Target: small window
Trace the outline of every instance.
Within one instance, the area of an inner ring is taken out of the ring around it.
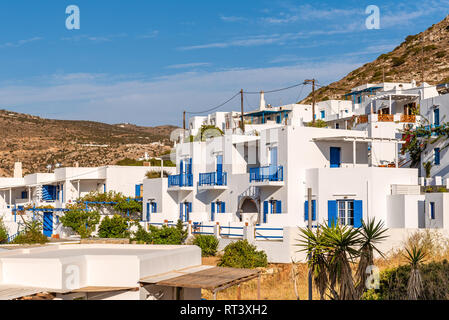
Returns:
[[[340,225],[353,226],[354,226],[354,201],[348,201],[344,200],[346,201],[338,201],[338,217]]]
[[[341,124],[337,123],[336,122],[335,129],[340,129],[340,125]]]
[[[325,119],[326,113],[324,110],[322,111],[321,112],[321,119]]]

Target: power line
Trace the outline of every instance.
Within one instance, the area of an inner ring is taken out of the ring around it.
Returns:
[[[300,83],[291,86],[279,89],[272,90],[266,91],[262,91],[265,93],[274,93],[291,89],[297,87],[305,85],[305,83]],[[262,92],[243,92],[246,94],[259,94]]]
[[[225,102],[217,106],[207,110],[196,112],[186,112],[186,114],[195,115],[208,113],[218,109],[225,105],[231,101],[239,95],[241,94],[241,92],[237,92],[233,97],[229,99]]]
[[[241,90],[229,99],[217,106],[206,110],[194,112],[187,112],[186,110],[185,114],[192,115],[197,115],[209,113],[218,109],[230,102],[237,97],[237,96],[242,94]],[[305,83],[300,83],[291,86],[273,90],[265,91],[263,92],[266,93],[274,93],[283,91],[302,86],[303,86],[304,89]],[[243,94],[259,94],[262,92],[245,92],[244,90]],[[301,92],[302,94],[302,89]]]

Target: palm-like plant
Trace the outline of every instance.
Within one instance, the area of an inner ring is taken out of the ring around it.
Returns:
[[[360,248],[360,258],[356,274],[356,278],[358,281],[356,288],[357,298],[360,299],[365,291],[366,289],[366,282],[368,278],[366,271],[368,267],[374,265],[374,252],[376,252],[382,257],[384,257],[383,253],[376,247],[377,244],[385,240],[387,237],[385,234],[387,231],[382,221],[376,223],[375,219],[371,219],[366,223],[362,220],[362,227],[360,230],[361,239]]]
[[[320,294],[320,299],[324,301],[326,292],[328,285],[327,264],[325,239],[322,232],[318,228],[316,233],[309,229],[300,229],[302,239],[299,240],[299,245],[304,247],[303,251],[307,251],[309,269],[311,270],[313,278],[314,283]]]
[[[405,248],[406,252],[405,256],[409,263],[411,267],[411,272],[407,288],[407,296],[408,300],[418,300],[423,290],[423,284],[421,274],[419,268],[421,264],[425,259],[426,253],[422,247],[417,246],[413,246],[410,248]]]
[[[338,225],[336,226],[323,226],[323,234],[328,252],[328,257],[329,289],[334,299],[343,300],[353,300],[357,298],[353,279],[352,275],[351,264],[359,255],[358,247],[361,240],[359,230],[351,227]],[[336,288],[337,283],[339,284],[338,293]]]

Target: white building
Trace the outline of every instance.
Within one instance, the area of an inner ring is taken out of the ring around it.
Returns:
[[[195,246],[161,246],[127,245],[91,245],[65,244],[37,248],[12,250],[0,253],[0,300],[14,299],[43,292],[56,294],[56,300],[71,300],[75,299],[100,300],[201,300],[201,289],[185,288],[176,288],[154,284],[149,284],[146,278],[155,278],[164,279],[178,276],[182,274],[178,270],[185,273],[193,273],[206,268],[201,266],[201,250]]]
[[[51,173],[40,173],[30,174],[22,177],[20,164],[16,164],[15,177],[11,178],[0,178],[0,214],[9,230],[9,235],[17,234],[21,220],[14,214],[14,210],[26,207],[41,207],[50,206],[56,209],[62,209],[79,198],[95,191],[101,192],[118,191],[129,198],[142,197],[142,187],[147,171],[160,171],[161,167],[112,166],[85,168],[78,167],[70,168],[57,168]],[[44,234],[50,237],[54,234],[64,233],[58,217],[64,213],[61,211],[43,213]],[[174,168],[163,168],[169,172],[173,172]]]
[[[407,125],[417,124],[417,117],[408,116],[404,103],[415,99],[415,92],[423,91],[427,96],[427,89],[419,89],[413,84],[384,84],[376,87],[372,85],[357,89],[351,94],[357,98],[354,104],[349,101],[328,101],[317,105],[316,117],[335,124],[329,128],[316,128],[304,126],[312,120],[310,105],[290,105],[279,107],[266,106],[263,94],[259,109],[244,114],[245,132],[240,132],[241,114],[235,112],[224,115],[225,122],[214,123],[224,134],[211,134],[197,141],[181,138],[176,145],[174,155],[177,166],[177,174],[165,179],[145,180],[143,189],[144,213],[143,219],[152,224],[172,223],[179,219],[191,225],[194,233],[216,234],[221,240],[221,246],[235,239],[247,238],[266,250],[272,262],[291,262],[291,257],[296,257],[294,243],[297,238],[297,227],[305,227],[308,214],[307,189],[313,188],[313,218],[315,222],[330,224],[334,221],[358,227],[363,219],[376,218],[385,222],[387,227],[400,229],[424,227],[424,219],[419,210],[425,204],[418,185],[418,169],[402,168],[399,150],[402,143],[400,129]],[[210,116],[192,119],[189,123],[196,127],[184,133],[184,137],[194,136],[203,125],[212,125],[209,119],[218,117]],[[355,115],[363,117],[364,121],[360,121],[350,126],[343,124]],[[382,105],[387,100],[389,117],[381,117],[387,112]],[[415,200],[414,205],[409,205],[410,198]],[[383,112],[374,115],[374,110]]]

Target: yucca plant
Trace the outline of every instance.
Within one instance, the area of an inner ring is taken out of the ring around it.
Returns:
[[[313,281],[320,295],[320,299],[324,301],[326,292],[328,286],[327,263],[325,240],[323,234],[318,227],[315,233],[309,229],[304,229],[300,228],[301,236],[302,239],[299,240],[299,245],[304,247],[303,251],[307,252],[309,269],[312,273]]]
[[[329,289],[334,299],[339,300],[353,300],[357,298],[351,267],[351,262],[360,255],[358,248],[361,241],[359,230],[351,227],[337,225],[332,227],[322,226],[324,239],[328,252],[328,260],[327,258],[329,277]],[[336,289],[337,283],[339,288],[338,293]]]
[[[358,282],[356,288],[357,298],[360,299],[365,291],[366,289],[366,282],[368,278],[366,271],[368,267],[374,265],[374,252],[376,252],[382,257],[384,257],[383,253],[376,247],[377,244],[385,240],[387,237],[385,234],[387,231],[382,221],[376,223],[375,219],[371,219],[366,223],[362,220],[362,228],[359,230],[361,238],[360,249],[360,258],[356,274],[356,278]]]
[[[407,296],[408,300],[418,300],[421,295],[423,291],[423,284],[421,274],[419,268],[423,261],[425,260],[426,254],[425,250],[419,246],[413,246],[409,248],[405,248],[406,253],[405,256],[409,263],[411,267],[411,271],[410,276],[407,287]]]

